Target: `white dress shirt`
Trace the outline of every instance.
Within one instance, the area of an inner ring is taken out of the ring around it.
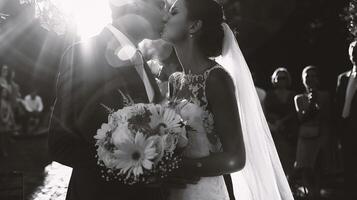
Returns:
[[[347,86],[345,102],[342,115],[343,118],[348,118],[350,114],[350,111],[353,98],[357,90],[357,81],[356,72],[353,72],[351,71],[349,78],[348,86]]]
[[[150,83],[148,76],[144,68],[144,61],[142,56],[138,51],[134,44],[132,43],[128,37],[112,25],[110,23],[106,28],[112,33],[121,45],[121,49],[119,50],[117,54],[118,58],[125,61],[126,60],[132,60],[135,65],[135,68],[142,80],[144,84],[149,101],[150,102],[152,102],[154,98],[154,90],[151,84]]]

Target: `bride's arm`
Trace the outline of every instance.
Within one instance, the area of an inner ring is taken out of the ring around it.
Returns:
[[[184,159],[183,168],[185,175],[188,171],[188,176],[196,176],[203,177],[223,175],[235,172],[241,170],[245,164],[245,151],[239,115],[238,107],[235,95],[235,88],[231,77],[223,70],[212,70],[206,84],[206,93],[211,110],[214,116],[215,128],[218,134],[223,147],[223,152],[211,154],[210,156],[198,159]]]

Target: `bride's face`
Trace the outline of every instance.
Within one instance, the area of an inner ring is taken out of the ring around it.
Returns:
[[[185,40],[189,37],[189,30],[190,22],[187,17],[188,15],[188,11],[186,7],[185,2],[187,0],[176,0],[173,4],[164,18],[165,26],[162,34],[162,38],[165,40],[174,44]]]

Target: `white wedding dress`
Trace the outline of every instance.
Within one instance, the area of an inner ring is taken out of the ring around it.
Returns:
[[[185,150],[184,155],[189,158],[200,158],[209,156],[211,152],[217,152],[221,151],[221,144],[218,137],[215,133],[213,116],[210,111],[208,102],[205,91],[206,81],[209,75],[212,70],[224,70],[218,65],[211,68],[200,75],[194,75],[190,73],[186,74],[179,72],[172,74],[169,79],[170,89],[170,96],[181,99],[186,99],[200,107],[204,110],[202,117],[202,129],[197,131],[188,132],[188,137],[189,143]],[[202,177],[198,183],[193,185],[189,184],[185,189],[171,189],[169,200],[230,200],[223,176],[218,176],[216,177]]]
[[[208,70],[201,75],[196,75],[180,73],[176,73],[170,77],[170,90],[172,95],[189,100],[202,108],[206,111],[202,118],[202,124],[204,128],[197,132],[188,133],[189,141],[189,145],[185,152],[187,157],[198,158],[207,156],[212,152],[217,152],[222,150],[220,141],[214,130],[214,122],[205,93],[205,83],[209,75],[212,70],[225,70],[229,74],[233,81],[235,86],[235,92],[244,142],[246,157],[246,162],[244,168],[237,172],[231,174],[232,181],[235,199],[242,200],[292,200],[294,199],[282,167],[262,108],[258,97],[250,71],[233,32],[226,23],[222,24],[224,31],[224,38],[222,55],[214,59],[219,65]],[[202,178],[197,185],[188,185],[187,188],[180,190],[172,190],[170,200],[229,200],[228,194],[223,177],[218,177]]]

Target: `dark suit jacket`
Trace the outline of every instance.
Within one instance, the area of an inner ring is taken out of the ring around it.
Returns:
[[[344,108],[346,93],[350,75],[350,71],[349,71],[340,75],[338,79],[337,90],[336,98],[337,108],[337,112],[339,117],[342,118],[343,106]],[[357,93],[355,93],[352,101],[350,114],[349,119],[357,119]]]
[[[345,141],[352,140],[354,140],[353,137],[356,138],[355,134],[357,131],[357,125],[356,127],[357,119],[357,93],[355,93],[351,104],[350,116],[346,119],[345,120],[342,116],[343,109],[344,107],[347,88],[351,72],[349,71],[340,75],[338,79],[336,95],[336,112],[337,121],[336,119],[337,125],[336,129],[337,128],[336,132],[342,134],[341,136],[343,137]]]
[[[73,168],[73,171],[67,195],[67,199],[74,200],[99,200],[103,199],[110,200],[128,200],[147,199],[160,200],[160,189],[147,188],[143,186],[129,186],[114,182],[107,182],[102,179],[100,174],[100,170],[97,166],[96,154],[93,137],[101,124],[107,122],[108,113],[101,104],[103,104],[113,109],[118,109],[123,107],[123,101],[121,96],[118,91],[119,89],[127,93],[137,102],[147,103],[148,99],[144,85],[132,62],[126,62],[122,61],[115,56],[115,49],[120,48],[120,44],[106,28],[101,34],[86,42],[77,44],[69,48],[63,56],[61,63],[57,86],[57,96],[54,111],[51,120],[49,139],[49,145],[50,153],[55,161],[62,163]],[[155,92],[154,102],[160,101],[161,97],[159,90],[154,78],[146,64],[145,69]]]

